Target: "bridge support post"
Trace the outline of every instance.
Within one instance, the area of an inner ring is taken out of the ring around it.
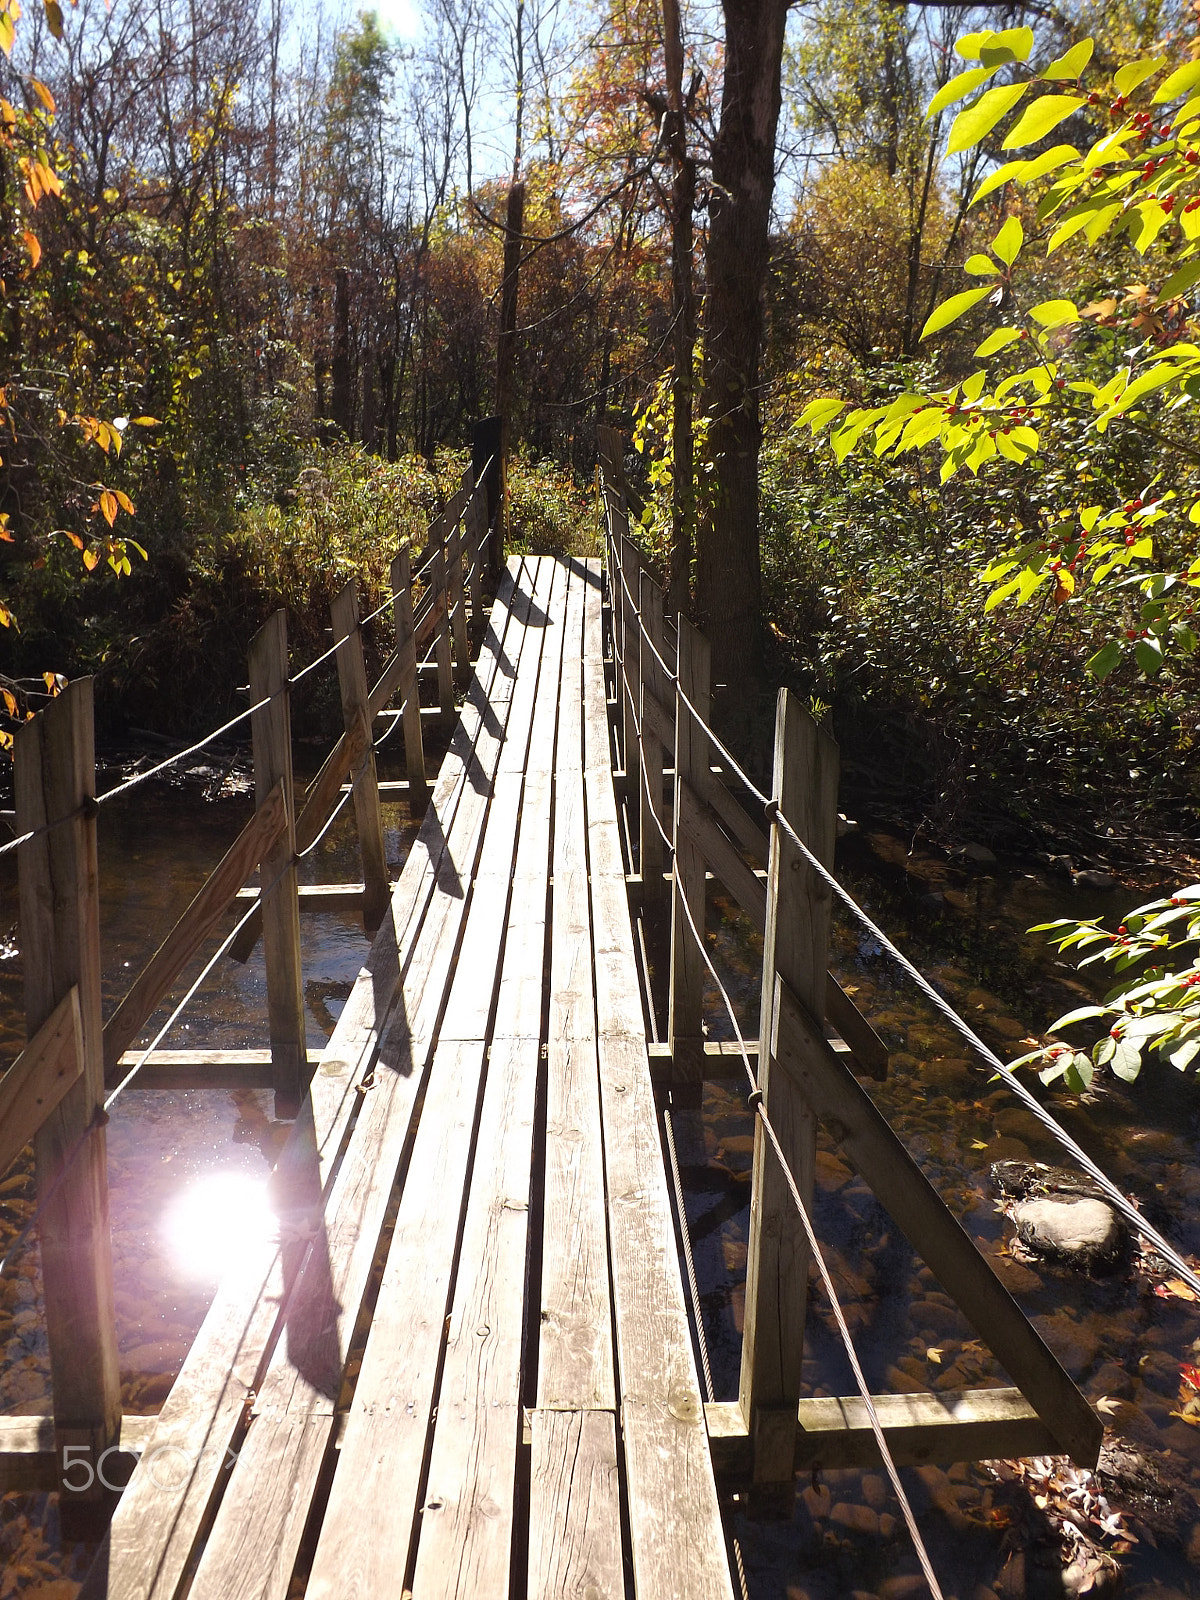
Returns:
[[[40,1226],[45,1315],[49,1347],[57,1462],[64,1471],[64,1509],[102,1498],[97,1469],[102,1453],[119,1442],[121,1415],[108,1202],[101,1005],[92,679],[76,680],[14,736],[16,823],[19,833],[53,825],[19,850],[19,896],[27,1036],[31,1041],[74,987],[78,993],[83,1071],[41,1125],[35,1137],[36,1182],[44,1212]]]
[[[641,743],[644,771],[638,772],[639,818],[639,854],[644,904],[649,910],[660,906],[664,895],[663,869],[664,865],[663,839],[659,829],[664,819],[663,794],[663,748],[653,713],[647,713],[647,701],[652,698],[658,708],[663,706],[665,680],[656,651],[663,652],[663,592],[644,570],[640,575],[639,602],[641,625],[638,631],[638,716],[642,734]]]
[[[681,790],[685,784],[699,792],[709,759],[708,737],[685,702],[685,696],[705,724],[710,716],[711,651],[707,640],[681,613],[678,618],[677,688],[675,708],[675,793],[668,1036],[672,1065],[672,1088],[680,1104],[699,1104],[704,1066],[704,1042],[702,1020],[704,962],[696,938],[703,939],[705,923],[706,872],[703,854],[693,838],[680,826]]]
[[[446,556],[445,517],[444,512],[434,521],[429,530],[427,552],[431,557],[431,583],[434,594],[434,602],[442,612],[434,637],[439,701],[442,721],[447,725],[452,725],[455,719],[455,708]]]
[[[467,581],[470,605],[470,631],[474,645],[478,647],[483,631],[482,578],[481,547],[487,523],[486,510],[486,484],[476,485],[472,468],[463,474],[462,485],[469,497],[464,515],[465,548],[468,565]]]
[[[373,746],[368,684],[357,594],[357,581],[352,578],[335,598],[331,608],[331,620],[338,645],[336,659],[347,744],[360,752],[350,764],[350,777],[364,878],[363,919],[365,930],[372,935],[386,914],[390,899],[376,764]]]
[[[410,551],[405,546],[394,559],[390,569],[397,654],[401,663],[402,681],[409,685],[405,693],[403,713],[403,730],[410,810],[426,801],[429,792],[425,765],[421,722],[419,673],[414,634]]]
[[[251,703],[267,700],[251,717],[256,805],[265,806],[277,784],[282,783],[287,812],[287,828],[261,860],[263,938],[267,985],[268,1013],[276,1117],[295,1118],[309,1080],[300,955],[299,905],[295,861],[295,810],[291,747],[286,614],[278,610],[252,640],[249,653]]]
[[[465,598],[464,565],[465,530],[461,514],[452,524],[446,543],[448,617],[453,651],[453,682],[458,689],[464,688],[470,679],[471,670]],[[456,497],[456,505],[462,502]]]
[[[739,1402],[752,1443],[754,1489],[762,1512],[788,1515],[791,1510],[798,1402],[800,1397],[810,1251],[781,1169],[757,1119],[755,1126],[743,1347]],[[817,1129],[814,1114],[785,1071],[776,1069],[775,982],[777,973],[814,1016],[823,1015],[832,895],[776,821],[771,822],[758,1072],[763,1101],[811,1216]],[[820,861],[832,869],[836,832],[838,749],[788,690],[780,690],[776,714],[773,799]]]
[[[637,613],[641,565],[639,553],[626,533],[618,537],[618,592],[614,597],[614,606],[619,606],[622,614],[622,658],[619,679],[626,782],[625,807],[632,842],[637,837],[639,860],[641,852],[638,795],[642,788],[640,767],[638,722],[640,702],[640,636]]]

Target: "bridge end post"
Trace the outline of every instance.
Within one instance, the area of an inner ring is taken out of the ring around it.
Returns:
[[[677,690],[675,700],[675,791],[668,1031],[672,1088],[680,1104],[699,1104],[704,1068],[703,1001],[704,963],[698,941],[705,934],[706,870],[703,854],[695,840],[680,826],[683,787],[700,790],[709,759],[709,743],[705,728],[710,716],[711,651],[707,639],[680,613],[677,637]],[[638,761],[635,742],[633,760]]]

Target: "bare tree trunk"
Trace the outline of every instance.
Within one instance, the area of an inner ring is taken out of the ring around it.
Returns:
[[[376,378],[377,352],[375,343],[371,340],[364,354],[362,376],[362,396],[361,429],[362,441],[367,450],[373,453],[377,451],[377,401]]]
[[[725,0],[726,50],[720,124],[713,146],[705,324],[704,404],[710,419],[709,444],[714,463],[715,501],[699,536],[697,554],[697,611],[711,642],[714,679],[728,686],[727,707],[755,684],[761,661],[761,574],[758,528],[758,464],[761,439],[758,387],[777,125],[781,99],[781,70],[787,0]]]
[[[507,474],[515,361],[519,274],[524,216],[525,184],[516,181],[510,189],[507,204],[504,256],[504,273],[501,293],[500,326],[497,345],[496,409],[501,425],[501,497],[500,526],[507,518]]]
[[[664,37],[668,98],[666,140],[674,166],[671,225],[672,233],[673,364],[672,393],[672,541],[667,596],[668,614],[682,611],[691,616],[690,589],[694,519],[693,360],[695,337],[695,314],[692,284],[693,216],[695,189],[695,162],[688,156],[682,87],[683,45],[678,0],[663,0]]]
[[[350,318],[350,302],[348,272],[345,268],[338,268],[336,272],[334,318],[334,347],[332,363],[332,382],[331,413],[333,422],[349,437],[351,433],[353,402],[351,385]]]

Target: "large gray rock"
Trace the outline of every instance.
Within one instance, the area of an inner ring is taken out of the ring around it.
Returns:
[[[1114,1265],[1126,1243],[1126,1229],[1111,1205],[1092,1197],[1063,1197],[1024,1200],[1013,1208],[1012,1215],[1020,1239],[1030,1249],[1042,1255],[1081,1267],[1094,1268]]]

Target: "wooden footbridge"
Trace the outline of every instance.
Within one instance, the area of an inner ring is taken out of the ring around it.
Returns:
[[[480,599],[481,531],[470,483],[436,531],[415,613],[407,565],[396,573],[396,653],[369,690],[352,591],[334,614],[347,731],[294,817],[286,725],[287,649],[273,624],[252,651],[257,813],[202,895],[105,1026],[99,1012],[90,733],[76,684],[31,725],[17,752],[30,1045],[0,1086],[4,1158],[35,1130],[55,1415],[0,1420],[0,1484],[56,1486],[66,1500],[113,1510],[102,1486],[127,1478],[83,1592],[85,1600],[246,1600],[250,1597],[562,1597],[715,1600],[734,1592],[720,1496],[734,1489],[787,1497],[798,1468],[878,1461],[879,1439],[864,1401],[803,1398],[798,1384],[810,1256],[791,1199],[757,1127],[742,1395],[724,1403],[702,1392],[658,1125],[664,1096],[694,1101],[703,1077],[729,1073],[729,1057],[703,1037],[700,951],[707,874],[740,898],[766,933],[767,1036],[749,1055],[803,1195],[811,1196],[816,1117],[823,1117],[1022,1388],[874,1398],[896,1461],[947,1461],[1061,1449],[1094,1461],[1101,1428],[1052,1355],[886,1127],[854,1074],[883,1068],[880,1043],[826,974],[829,899],[781,834],[739,808],[693,714],[708,694],[703,642],[681,619],[673,646],[661,628],[661,600],[625,538],[619,465],[609,448],[605,486],[611,592],[599,561],[510,558],[486,620]],[[114,1082],[140,1064],[144,1082],[270,1082],[295,1121],[273,1178],[280,1235],[224,1281],[159,1417],[121,1419],[108,1255],[102,1105]],[[262,883],[238,940],[264,935],[271,994],[271,1060],[246,1052],[199,1065],[127,1049],[257,863]],[[297,1032],[297,850],[316,838],[348,776],[363,846],[364,882],[354,892],[378,930],[332,1038],[310,1065]],[[443,691],[456,671],[465,696],[414,847],[383,897],[371,723],[401,695],[412,796],[423,784],[418,652],[428,646]],[[837,774],[830,745],[789,700],[781,706],[775,794],[828,856]],[[630,895],[674,903],[667,1040],[652,1039],[630,912]],[[482,638],[472,671],[464,650],[470,620]],[[654,816],[671,845],[655,849]]]

